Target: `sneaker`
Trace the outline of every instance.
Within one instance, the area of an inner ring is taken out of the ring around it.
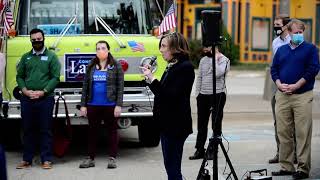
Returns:
[[[269,164],[279,163],[279,157],[277,154],[275,157],[269,160]]]
[[[205,154],[205,149],[200,149],[202,150],[197,149],[195,153],[193,153],[195,154],[191,156],[190,155],[189,160],[192,160],[203,159]]]
[[[293,173],[292,177],[293,175],[293,179],[297,180],[300,179],[305,179],[309,177],[309,175],[308,174],[301,171],[296,171],[298,172]]]
[[[42,163],[42,169],[52,169],[52,162],[48,161],[46,161]]]
[[[117,168],[116,161],[117,160],[113,157],[109,157],[108,162],[108,166],[107,167],[108,169],[112,169]]]
[[[95,167],[95,161],[89,157],[86,158],[86,159],[82,161],[82,162],[79,166],[79,168],[86,168]]]
[[[31,163],[30,163],[26,161],[21,161],[16,167],[16,169],[23,169],[30,168],[31,167]]]

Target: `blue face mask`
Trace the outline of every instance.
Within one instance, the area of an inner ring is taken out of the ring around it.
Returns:
[[[304,41],[304,37],[303,34],[292,34],[291,37],[291,39],[293,43],[298,45],[299,44],[303,42]]]

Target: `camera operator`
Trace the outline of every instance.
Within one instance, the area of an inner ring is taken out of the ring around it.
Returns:
[[[212,115],[216,115],[212,123],[213,136],[221,136],[222,132],[222,127],[223,111],[226,100],[226,90],[225,79],[226,75],[230,68],[230,63],[229,59],[220,52],[218,47],[215,47],[216,79],[216,91],[215,89],[216,102],[214,103],[218,106],[212,108],[213,94],[212,78],[213,78],[212,58],[213,56],[212,51],[212,47],[204,47],[203,50],[205,56],[200,60],[198,75],[196,85],[197,102],[198,118],[197,130],[198,130],[196,145],[196,151],[193,155],[188,158],[191,160],[200,159],[204,157],[205,151],[204,147],[207,137],[208,127],[208,123],[211,111],[212,111]],[[212,159],[212,157],[207,157],[208,159]],[[213,154],[209,153],[211,155]]]

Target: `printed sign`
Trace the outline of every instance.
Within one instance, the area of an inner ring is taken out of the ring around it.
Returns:
[[[37,25],[37,29],[38,28],[44,31],[44,34],[49,35],[53,35],[60,34],[63,29],[68,25],[66,24],[45,24],[40,25]],[[66,33],[67,34],[80,34],[80,24],[72,24]]]
[[[87,66],[96,55],[94,54],[65,54],[65,81],[67,82],[71,82],[82,81],[84,80],[84,76],[86,72]]]

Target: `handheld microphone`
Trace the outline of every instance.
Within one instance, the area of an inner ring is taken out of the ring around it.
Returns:
[[[149,65],[152,66],[153,66],[157,58],[156,56],[151,56],[150,59]]]

